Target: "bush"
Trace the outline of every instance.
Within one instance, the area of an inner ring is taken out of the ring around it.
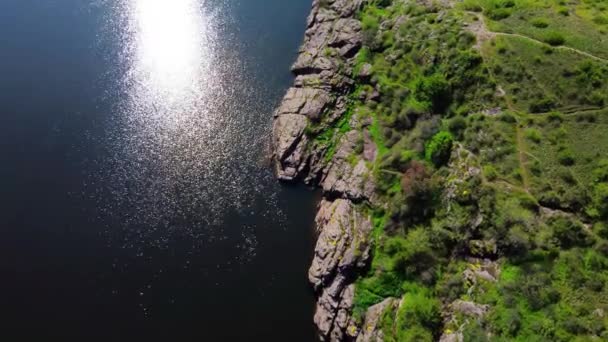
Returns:
[[[559,46],[564,44],[565,42],[565,38],[560,33],[556,32],[550,32],[545,35],[544,40],[546,43],[552,46]]]
[[[594,186],[593,199],[593,203],[600,217],[604,217],[604,218],[608,217],[608,183],[601,183]]]
[[[498,175],[497,170],[491,165],[485,165],[483,168],[483,174],[486,178],[487,180],[492,181],[496,179]]]
[[[465,0],[463,4],[464,9],[468,11],[476,12],[480,12],[484,9],[480,6],[480,4],[474,1],[466,0]]]
[[[550,122],[554,122],[559,123],[563,122],[564,118],[563,114],[560,112],[550,112],[547,117],[548,121]]]
[[[467,127],[467,123],[465,119],[461,116],[458,116],[454,118],[449,122],[448,128],[452,134],[457,137],[462,137],[463,132],[464,132]]]
[[[423,289],[414,289],[405,294],[402,304],[397,314],[397,326],[399,330],[397,334],[397,341],[432,341],[435,333],[438,331],[441,323],[441,303],[429,294]]]
[[[415,98],[419,101],[427,104],[436,113],[444,113],[451,101],[450,84],[443,75],[437,73],[430,76],[417,79],[414,84]]]
[[[426,230],[420,228],[409,231],[405,239],[401,238],[394,238],[388,241],[386,249],[388,255],[392,255],[392,270],[408,278],[416,276],[432,268],[435,262],[434,254],[430,243],[430,239]]]
[[[551,287],[551,280],[547,273],[539,273],[525,276],[520,286],[521,292],[532,310],[537,311],[560,300],[560,295],[558,291]]]
[[[415,160],[409,163],[409,167],[404,173],[401,181],[402,199],[396,199],[393,204],[394,207],[392,211],[393,218],[403,222],[413,222],[425,219],[433,211],[433,204],[436,187],[426,167],[423,163]]]
[[[542,137],[540,132],[536,129],[532,128],[530,128],[525,131],[526,138],[536,143],[540,143],[542,141]]]
[[[508,18],[511,14],[511,10],[510,10],[506,8],[492,8],[487,11],[486,14],[490,19],[499,21]]]
[[[529,109],[531,113],[542,113],[547,112],[555,108],[556,104],[554,100],[550,98],[541,98],[531,103]]]
[[[568,149],[566,149],[558,153],[558,159],[559,163],[565,166],[571,166],[575,164],[575,159],[574,155],[572,151]]]
[[[425,158],[434,164],[438,167],[444,165],[448,162],[450,157],[453,144],[453,137],[449,132],[445,131],[441,131],[434,136],[429,143],[427,143],[425,150]]]
[[[536,18],[532,20],[531,23],[534,27],[541,28],[547,28],[549,25],[549,23],[547,19],[543,18]]]
[[[554,217],[547,223],[553,228],[553,235],[557,240],[557,241],[562,248],[570,248],[580,246],[584,247],[591,245],[593,241],[586,231],[584,226],[580,222],[564,217]]]
[[[604,239],[608,239],[608,224],[601,222],[597,222],[593,227],[593,231],[599,236]]]
[[[604,159],[599,161],[597,168],[594,170],[593,175],[595,179],[595,181],[599,183],[602,182],[608,182],[608,159]]]

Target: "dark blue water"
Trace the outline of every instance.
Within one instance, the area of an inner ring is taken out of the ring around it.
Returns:
[[[273,178],[267,159],[272,110],[292,80],[288,71],[302,37],[310,0],[4,0],[0,2],[0,334],[4,340],[25,341],[53,340],[70,341],[314,341],[312,323],[313,299],[306,282],[306,270],[311,257],[313,200],[308,190],[280,186]]]

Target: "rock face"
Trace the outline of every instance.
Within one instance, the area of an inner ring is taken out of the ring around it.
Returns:
[[[342,196],[347,198],[355,202],[372,199],[375,188],[370,176],[366,161],[362,159],[353,162],[348,159],[353,153],[360,138],[360,133],[356,131],[350,131],[342,137],[335,153],[322,175],[321,186],[326,194],[337,197]]]
[[[369,258],[369,244],[368,240],[372,227],[370,220],[359,212],[357,208],[349,200],[338,199],[334,201],[322,200],[315,222],[319,231],[313,262],[309,270],[309,280],[319,295],[314,321],[319,329],[319,334],[323,340],[339,341],[343,339],[350,317],[354,294],[354,287],[352,280],[357,269],[364,267]]]
[[[361,7],[363,0],[315,0],[307,22],[305,37],[297,59],[292,67],[292,71],[296,77],[293,87],[289,89],[274,115],[273,140],[276,172],[279,179],[291,181],[303,176],[306,171],[314,167],[311,152],[307,148],[309,140],[304,132],[310,122],[318,122],[325,113],[330,112],[329,117],[339,118],[345,111],[345,96],[353,86],[352,73],[353,57],[362,45],[361,23],[353,18],[357,9]]]
[[[365,266],[369,258],[369,238],[372,228],[370,220],[356,204],[371,200],[375,188],[370,179],[367,163],[375,158],[376,152],[368,134],[363,136],[357,131],[348,132],[340,137],[335,146],[335,152],[330,158],[326,157],[327,150],[314,146],[306,132],[310,125],[331,125],[341,119],[347,112],[347,96],[351,91],[354,83],[353,76],[354,57],[362,45],[361,23],[354,16],[365,0],[314,0],[303,43],[292,69],[295,76],[294,84],[287,92],[274,114],[273,136],[274,158],[277,177],[284,181],[303,180],[308,183],[322,188],[324,193],[315,222],[319,235],[312,264],[309,271],[309,279],[318,297],[314,321],[318,328],[319,336],[322,341],[334,341],[355,340],[358,332],[351,318],[355,287],[353,282],[358,271]],[[364,148],[365,160],[351,160],[358,146]],[[368,77],[372,66],[367,66],[358,77]]]

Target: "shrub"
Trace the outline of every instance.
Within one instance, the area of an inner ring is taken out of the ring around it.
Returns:
[[[599,236],[604,239],[608,239],[608,224],[601,222],[597,222],[593,227],[593,231]]]
[[[600,217],[608,217],[608,183],[599,183],[594,187],[593,198],[593,203]]]
[[[546,43],[552,46],[559,46],[564,44],[565,43],[565,39],[562,34],[561,34],[557,32],[550,32],[545,35],[544,40]]]
[[[575,164],[575,158],[573,153],[570,149],[566,149],[558,153],[558,159],[559,163],[565,166],[571,166]]]
[[[508,18],[511,14],[511,10],[510,10],[506,8],[490,8],[486,13],[486,14],[490,19],[499,21]]]
[[[551,287],[551,280],[547,273],[539,273],[525,276],[521,283],[520,291],[532,310],[536,311],[560,300],[560,295],[558,291]]]
[[[569,16],[570,12],[568,8],[566,7],[561,7],[558,9],[558,13],[564,16]]]
[[[483,173],[487,180],[492,181],[496,179],[498,175],[498,174],[495,168],[491,165],[485,165],[483,168]]]
[[[608,16],[606,15],[597,15],[593,18],[593,22],[600,25],[608,25]]]
[[[461,137],[467,126],[467,122],[462,116],[458,116],[449,121],[448,128],[452,134],[457,137]]]
[[[557,172],[558,176],[565,182],[572,185],[578,183],[572,170],[565,168],[561,167]]]
[[[465,0],[463,4],[464,9],[468,11],[477,12],[481,12],[483,9],[480,4],[474,1],[469,0]]]
[[[435,262],[435,258],[428,234],[424,228],[420,228],[409,231],[405,239],[401,238],[395,238],[391,241],[387,242],[387,254],[393,255],[392,262],[392,270],[406,277],[412,277],[417,275],[432,268]]]
[[[442,131],[437,133],[426,146],[425,151],[425,158],[437,166],[441,166],[446,164],[449,160],[453,144],[453,137],[448,131]]]
[[[417,222],[425,219],[431,214],[433,210],[436,185],[426,167],[423,163],[414,160],[409,163],[409,167],[403,175],[401,182],[401,199],[395,199],[392,204],[391,213],[393,221],[398,221],[398,223],[408,223]]]
[[[398,341],[433,341],[433,334],[439,329],[441,322],[441,303],[435,298],[422,289],[411,291],[405,294],[402,304],[397,314],[397,324],[399,331],[397,335]]]
[[[597,168],[593,171],[593,175],[595,179],[596,182],[608,182],[608,159],[603,159],[598,162],[598,164]]]
[[[428,104],[435,113],[443,113],[449,105],[451,101],[450,88],[450,84],[443,75],[437,73],[430,76],[417,79],[414,84],[415,96],[418,101]]]
[[[565,217],[554,217],[547,223],[553,228],[553,235],[557,240],[557,241],[562,248],[570,248],[580,246],[588,246],[593,242],[591,237],[587,233],[585,229],[581,223]]]
[[[554,100],[550,98],[543,97],[531,103],[529,109],[531,113],[542,113],[547,112],[555,108],[556,104]]]
[[[549,26],[549,23],[547,19],[543,18],[536,18],[531,21],[531,23],[532,25],[538,28],[545,28]]]
[[[602,91],[594,91],[585,98],[586,102],[592,105],[594,105],[600,107],[604,105],[606,101],[606,97]]]
[[[499,116],[499,120],[500,120],[507,123],[516,123],[517,121],[516,117],[511,113],[509,112],[505,112]]]
[[[540,132],[536,129],[532,128],[530,128],[525,131],[526,138],[536,143],[540,143],[542,141],[542,137]]]
[[[559,123],[563,122],[564,118],[563,114],[559,112],[550,112],[547,117],[548,121],[552,122],[556,122]]]

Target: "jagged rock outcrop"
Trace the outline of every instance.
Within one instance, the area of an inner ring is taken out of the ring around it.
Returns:
[[[322,200],[316,219],[316,223],[319,235],[312,264],[309,270],[309,279],[319,295],[314,321],[319,329],[319,334],[323,340],[338,341],[342,340],[350,318],[351,311],[354,294],[353,277],[357,269],[364,267],[369,257],[369,234],[372,228],[369,218],[362,214],[349,200],[340,199],[334,201]]]
[[[350,131],[342,137],[335,153],[322,176],[320,184],[326,194],[330,196],[341,196],[349,199],[355,202],[371,199],[374,193],[375,187],[371,179],[370,173],[365,159],[349,160],[349,157],[352,156],[361,138],[361,134],[357,131]]]
[[[369,135],[361,137],[360,133],[351,131],[337,138],[334,152],[330,159],[326,156],[327,148],[312,144],[311,138],[306,133],[311,124],[330,128],[347,113],[348,105],[347,97],[354,85],[353,75],[354,57],[362,45],[361,23],[355,18],[355,14],[365,0],[314,0],[311,12],[308,18],[304,41],[292,69],[295,78],[293,86],[287,92],[274,114],[273,141],[276,174],[279,179],[285,181],[303,180],[309,184],[321,187],[325,192],[315,221],[319,235],[312,264],[309,271],[309,279],[318,297],[314,321],[318,328],[320,339],[324,341],[354,340],[356,335],[353,329],[352,309],[355,289],[353,282],[358,271],[365,266],[369,258],[369,237],[372,227],[370,219],[354,204],[370,200],[375,188],[370,179],[367,163],[375,158],[376,152]],[[361,141],[365,146],[364,160],[351,160]],[[361,78],[370,73],[369,65],[360,74]]]
[[[296,77],[293,87],[289,89],[274,115],[273,140],[276,173],[279,179],[289,181],[305,176],[307,170],[320,168],[313,164],[319,162],[319,158],[313,158],[315,152],[308,149],[309,140],[305,133],[306,128],[310,122],[318,122],[325,113],[328,121],[339,118],[346,111],[345,96],[355,82],[351,79],[353,58],[362,45],[361,23],[354,18],[355,11],[361,7],[363,0],[315,0],[307,22],[305,37],[297,59],[291,69]]]

